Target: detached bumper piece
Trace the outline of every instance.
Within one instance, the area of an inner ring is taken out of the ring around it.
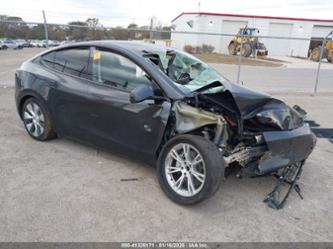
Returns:
[[[308,124],[304,124],[303,126],[293,130],[276,132],[264,132],[263,135],[269,151],[261,157],[259,164],[259,174],[264,174],[278,172],[273,174],[278,177],[276,185],[272,192],[268,194],[264,201],[270,207],[276,209],[282,209],[291,191],[295,190],[302,200],[303,198],[300,192],[300,188],[297,182],[299,180],[304,162],[313,150],[316,143],[316,138],[312,132]],[[288,186],[286,192],[286,185]]]
[[[282,170],[280,174],[276,175],[278,179],[275,187],[272,192],[268,194],[264,200],[265,203],[270,207],[274,209],[282,209],[286,203],[287,199],[293,189],[294,189],[301,199],[303,199],[299,185],[297,183],[300,177],[305,160],[301,162],[295,163],[291,165],[286,167]],[[282,198],[281,196],[281,192],[285,185],[289,185],[286,192]]]
[[[316,143],[316,138],[312,132],[308,124],[304,124],[304,125],[298,128],[293,130],[283,131],[264,132],[263,135],[268,148],[268,150],[261,158],[259,162],[259,174],[266,174],[270,172],[274,172],[280,169],[294,164],[305,160],[310,155],[313,150]]]

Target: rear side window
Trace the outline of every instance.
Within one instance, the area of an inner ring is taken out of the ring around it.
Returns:
[[[49,53],[45,55],[42,56],[42,63],[47,66],[53,68],[54,68],[55,58],[55,52],[50,52],[52,53]]]
[[[90,50],[89,48],[73,48],[52,52],[47,54],[42,57],[42,60],[45,65],[54,69],[61,72],[84,78],[91,79],[91,75],[88,71]]]

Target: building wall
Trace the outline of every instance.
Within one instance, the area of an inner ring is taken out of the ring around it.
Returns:
[[[186,45],[200,46],[203,44],[213,45],[215,48],[215,52],[224,53],[228,53],[227,48],[228,44],[233,38],[240,27],[244,27],[246,23],[250,27],[258,28],[261,36],[275,36],[288,38],[289,37],[307,38],[309,39],[313,36],[314,25],[316,28],[316,34],[322,34],[322,38],[327,31],[328,30],[333,29],[333,22],[326,22],[302,21],[296,20],[270,19],[257,18],[239,17],[184,14],[175,20],[173,23],[176,26],[175,31],[217,33],[222,34],[220,35],[178,34],[172,33],[171,39],[172,41],[172,46],[181,49]],[[263,38],[261,40],[267,47],[270,55],[293,56],[300,56],[307,57],[310,41]],[[189,21],[193,21],[193,26],[192,28],[186,23]]]

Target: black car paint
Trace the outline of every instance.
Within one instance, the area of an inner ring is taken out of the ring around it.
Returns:
[[[45,52],[24,63],[16,73],[16,101],[19,112],[24,99],[28,96],[33,96],[44,102],[50,109],[56,131],[59,135],[67,136],[105,148],[132,156],[154,164],[156,160],[156,156],[162,141],[171,111],[173,101],[181,100],[191,96],[184,94],[170,80],[167,75],[146,59],[142,57],[142,51],[149,50],[151,46],[126,42],[111,42],[100,41],[96,42],[87,42],[59,47]],[[80,46],[99,47],[124,56],[131,60],[138,65],[150,76],[156,87],[160,89],[164,98],[157,100],[148,100],[138,103],[131,103],[129,93],[109,86],[101,86],[89,80],[70,75],[50,69],[37,63],[40,56],[50,51],[69,48],[74,48]],[[269,161],[277,157],[286,158],[291,162],[295,158],[302,160],[306,159],[313,149],[314,143],[313,135],[309,129],[301,128],[302,134],[296,135],[292,132],[284,132],[284,136],[280,139],[283,134],[279,131],[264,134],[273,157],[267,157],[267,166],[262,166],[262,172],[266,172],[272,169]],[[259,93],[243,87],[227,82],[222,82],[235,103],[230,105],[231,110],[235,105],[241,119],[250,118],[268,103],[284,103],[266,94]],[[297,144],[297,156],[292,152]],[[281,146],[289,149],[289,151],[281,150]],[[285,165],[283,160],[283,165],[279,164],[275,168]]]
[[[124,91],[108,86],[102,86],[88,80],[59,72],[40,65],[35,61],[40,57],[36,57],[31,60],[23,64],[16,74],[16,101],[19,112],[22,106],[22,101],[27,96],[33,96],[44,102],[49,107],[55,128],[59,135],[65,136],[107,149],[129,155],[153,164],[156,159],[156,152],[159,147],[169,115],[171,103],[165,97],[165,101],[157,100],[148,100],[138,103],[131,103],[129,97],[129,92]],[[137,62],[131,53],[127,54],[121,49],[110,48],[110,51],[121,54],[131,59],[139,65],[147,72],[152,71],[151,78],[154,79],[158,78],[147,63]],[[175,98],[179,97],[176,91],[170,95]],[[169,93],[168,87],[164,87],[161,91]],[[158,82],[163,82],[163,77],[160,78]]]

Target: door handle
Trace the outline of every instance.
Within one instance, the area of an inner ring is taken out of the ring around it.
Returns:
[[[152,130],[149,124],[144,124],[143,128],[144,126],[144,128],[147,132],[151,132]]]

